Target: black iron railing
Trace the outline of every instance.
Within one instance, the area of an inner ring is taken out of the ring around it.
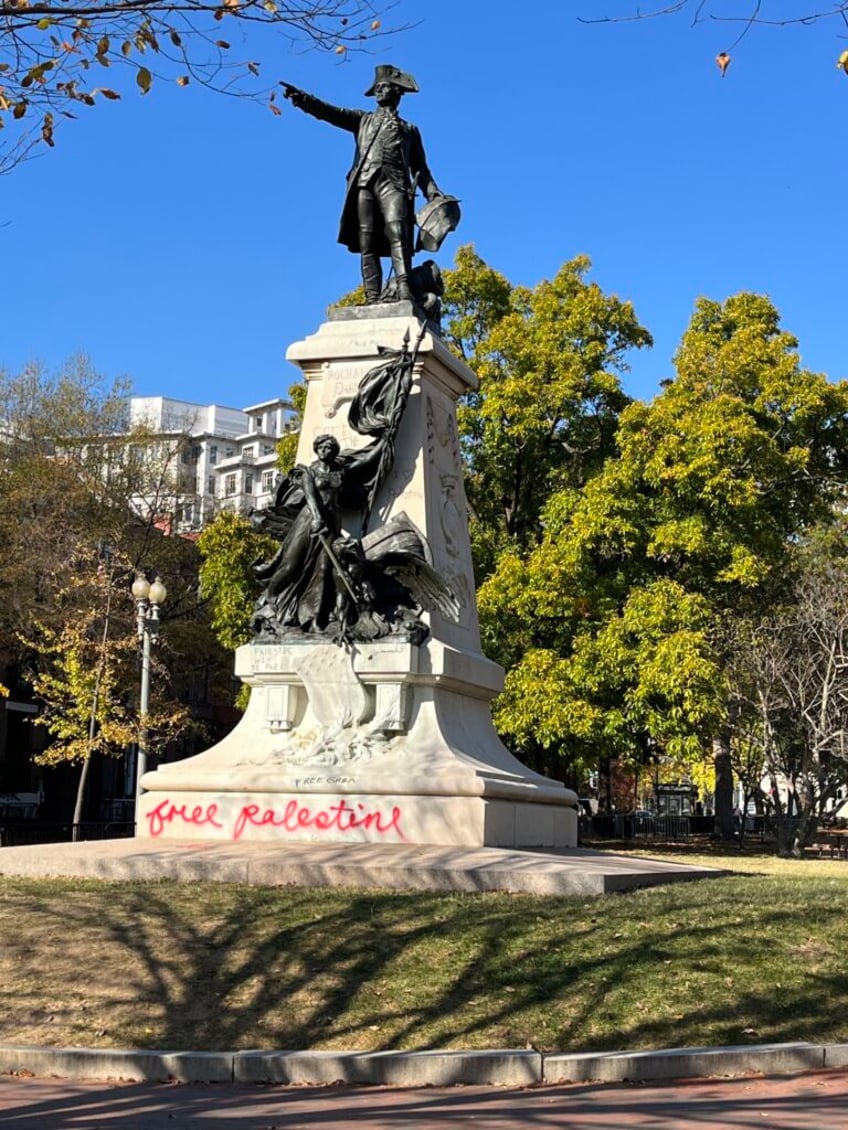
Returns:
[[[0,823],[0,847],[79,841],[85,841],[133,837],[135,830],[134,822],[112,822],[50,823],[33,820],[7,820]]]

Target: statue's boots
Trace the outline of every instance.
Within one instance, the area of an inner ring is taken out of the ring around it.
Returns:
[[[361,270],[366,303],[371,304],[378,302],[382,293],[383,283],[382,266],[378,255],[370,251],[361,253]]]
[[[396,281],[398,300],[405,300],[414,301],[414,296],[411,289],[409,281],[411,270],[411,242],[408,237],[406,223],[393,221],[386,224],[386,233],[389,240],[390,253]]]
[[[413,302],[415,301],[413,293],[409,284],[407,276],[398,275],[396,279],[397,285],[397,294],[398,300],[407,300]]]

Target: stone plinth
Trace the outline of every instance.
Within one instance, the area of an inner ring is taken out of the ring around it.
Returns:
[[[412,391],[399,429],[393,466],[377,497],[371,530],[403,512],[427,538],[437,571],[448,581],[463,605],[459,624],[453,624],[434,614],[429,620],[432,636],[465,651],[480,652],[480,640],[455,405],[459,397],[478,386],[476,376],[470,368],[453,355],[436,334],[427,333],[421,342]],[[344,448],[358,448],[368,441],[348,426],[347,410],[363,376],[380,361],[376,346],[400,350],[406,332],[413,344],[422,328],[416,315],[362,319],[360,310],[352,308],[358,316],[324,323],[318,333],[290,346],[286,356],[301,368],[308,384],[307,401],[296,461],[307,464],[313,461],[312,441],[317,434],[333,434]]]
[[[251,687],[250,707],[228,738],[206,752],[145,775],[138,827],[142,837],[228,840],[359,841],[502,847],[565,847],[577,844],[576,796],[560,784],[527,770],[503,747],[491,723],[490,701],[503,687],[503,671],[481,654],[455,409],[456,399],[476,383],[473,372],[451,355],[437,336],[428,333],[421,342],[412,391],[400,428],[394,464],[377,498],[371,529],[404,512],[426,537],[435,566],[461,600],[460,621],[455,624],[435,613],[428,617],[429,638],[419,645],[391,638],[344,647],[320,639],[246,645],[237,651],[236,674]],[[347,425],[347,407],[363,376],[381,360],[377,347],[400,348],[406,330],[414,343],[421,327],[415,315],[363,318],[360,310],[355,318],[326,322],[317,334],[292,346],[287,356],[301,367],[309,383],[306,409],[297,460],[312,462],[312,438],[321,433],[335,434],[343,447],[358,447],[365,441]]]

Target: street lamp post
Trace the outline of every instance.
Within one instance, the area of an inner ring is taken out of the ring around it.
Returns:
[[[143,574],[138,573],[132,585],[132,594],[136,604],[138,637],[141,643],[141,678],[139,712],[139,738],[137,746],[135,800],[136,824],[140,810],[141,780],[146,771],[148,747],[148,723],[150,688],[151,647],[159,632],[159,611],[167,596],[167,591],[158,574],[151,585]]]

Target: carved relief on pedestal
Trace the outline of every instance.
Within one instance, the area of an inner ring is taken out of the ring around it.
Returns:
[[[433,500],[439,527],[431,530],[434,564],[458,598],[462,609],[459,626],[467,628],[472,620],[475,598],[467,530],[466,508],[462,478],[459,439],[453,405],[441,405],[437,399],[430,394],[426,398],[425,412],[427,432],[427,451],[433,485],[438,484],[438,494]],[[437,529],[441,536],[432,536]]]
[[[461,606],[461,616],[458,626],[467,628],[471,613],[475,600],[475,594],[467,571],[458,566],[449,564],[443,567],[443,573],[452,590],[456,594]]]
[[[300,687],[290,684],[281,685],[268,687],[266,692],[267,712],[267,723],[272,734],[291,731],[297,716],[300,693]]]
[[[405,510],[414,503],[423,503],[423,493],[419,487],[411,485],[415,477],[416,463],[415,458],[402,458],[396,457],[392,468],[385,481],[380,494],[380,500],[377,513],[380,520],[385,523],[395,512],[395,504],[400,501],[400,509]]]
[[[457,499],[460,483],[457,474],[443,473],[439,477],[441,489],[441,501],[439,514],[446,552],[450,557],[455,558],[459,557],[461,549],[464,524],[463,519]]]
[[[372,705],[364,685],[355,673],[349,650],[333,645],[320,645],[313,648],[305,648],[292,664],[293,670],[302,680],[307,693],[312,714],[325,730],[340,730],[359,725],[367,719],[372,711]]]
[[[443,455],[448,455],[451,468],[459,467],[459,444],[454,412],[439,405],[429,394],[426,399],[426,413],[428,448],[428,457],[431,464],[444,463]]]
[[[351,651],[335,646],[319,645],[306,648],[292,662],[291,671],[300,681],[266,687],[266,721],[271,732],[292,734],[273,757],[280,766],[333,766],[367,762],[390,751],[392,739],[408,730],[412,690],[401,680],[384,679],[375,683],[364,683],[355,672]],[[266,658],[273,660],[273,648],[260,648],[256,650],[257,669],[267,667]],[[303,718],[304,700],[308,701],[311,724],[295,725],[296,719]],[[243,766],[252,764],[249,756],[238,763]]]

